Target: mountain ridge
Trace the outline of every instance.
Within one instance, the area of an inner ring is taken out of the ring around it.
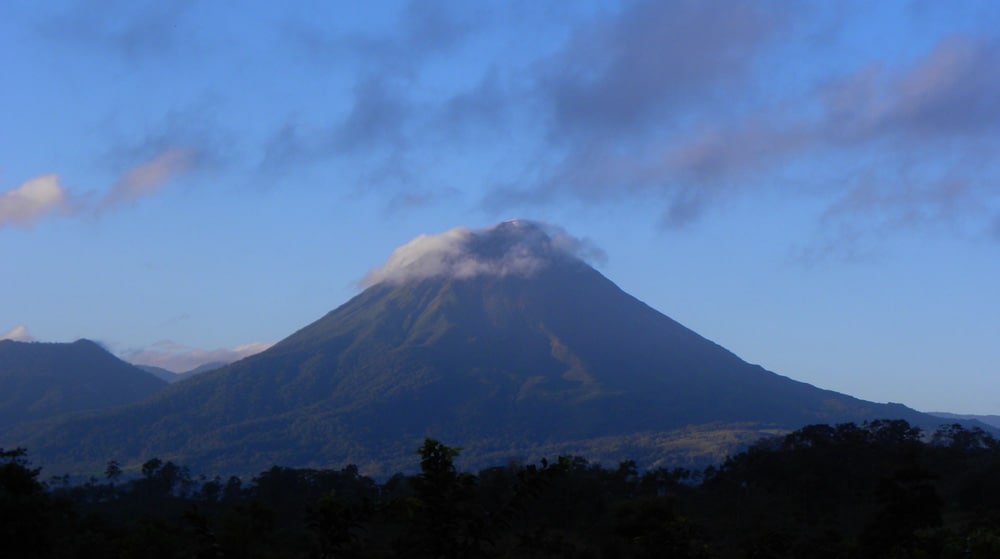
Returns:
[[[166,383],[152,375],[117,358],[97,343],[85,338],[71,343],[24,342],[0,339],[0,426],[8,428],[20,423],[50,419],[59,416],[114,407],[144,399],[164,387]]]
[[[425,436],[463,447],[471,464],[502,455],[535,459],[547,453],[585,449],[593,460],[638,459],[648,464],[683,463],[717,457],[719,451],[683,437],[683,432],[701,432],[704,438],[739,441],[808,424],[892,418],[934,428],[941,421],[901,405],[877,404],[802,383],[752,365],[625,292],[575,255],[582,243],[522,220],[479,231],[463,229],[436,236],[422,236],[400,247],[373,276],[380,279],[353,298],[259,354],[172,385],[143,402],[30,435],[29,444],[49,464],[100,464],[110,459],[133,463],[154,455],[225,473],[235,464],[253,471],[274,465],[319,467],[352,462],[375,474],[392,473]],[[630,457],[615,441],[629,441]]]

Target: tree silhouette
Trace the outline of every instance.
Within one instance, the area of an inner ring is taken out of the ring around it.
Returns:
[[[49,535],[50,523],[49,511],[50,507],[48,496],[38,478],[41,468],[32,468],[27,458],[27,451],[23,448],[8,450],[0,449],[0,541],[4,542],[3,555],[13,557],[38,557],[47,556],[51,548]]]
[[[485,545],[489,543],[486,537],[486,524],[485,511],[477,500],[478,478],[470,474],[457,472],[453,461],[459,454],[460,448],[446,446],[436,440],[428,438],[417,452],[421,457],[421,472],[412,482],[416,494],[415,515],[410,534],[411,543],[421,556],[447,559],[482,556]]]

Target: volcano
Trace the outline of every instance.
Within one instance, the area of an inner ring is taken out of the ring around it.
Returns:
[[[813,423],[833,423],[881,418],[902,419],[924,426],[935,426],[941,421],[898,404],[876,404],[802,383],[750,364],[619,289],[581,257],[593,250],[559,230],[535,222],[514,219],[483,230],[457,229],[438,235],[424,235],[397,249],[382,267],[368,273],[365,291],[262,353],[167,388],[140,403],[32,434],[27,444],[39,461],[64,467],[96,466],[112,459],[133,464],[156,455],[213,472],[255,472],[270,466],[332,467],[352,463],[375,475],[413,466],[412,452],[426,436],[463,448],[465,466],[497,465],[508,459],[574,454],[602,462],[634,458],[643,466],[676,465],[718,460],[737,446],[769,434]]]

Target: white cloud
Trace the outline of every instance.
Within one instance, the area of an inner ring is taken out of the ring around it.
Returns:
[[[34,338],[29,333],[25,325],[17,325],[6,333],[0,336],[0,340],[8,340],[24,342],[34,341]]]
[[[149,365],[163,368],[178,373],[186,372],[208,363],[219,362],[230,363],[261,352],[271,347],[273,343],[261,342],[255,342],[241,345],[231,348],[208,349],[192,348],[177,343],[171,340],[161,340],[146,348],[127,352],[121,355],[122,359],[137,365]]]
[[[7,225],[15,225],[26,226],[66,204],[68,196],[65,190],[59,183],[58,177],[53,174],[47,174],[30,179],[18,187],[0,194],[0,227]]]
[[[395,283],[441,276],[463,279],[483,275],[502,276],[513,275],[530,276],[556,259],[569,257],[574,258],[604,260],[604,253],[590,243],[574,238],[558,228],[537,222],[522,220],[509,220],[489,228],[476,230],[461,226],[437,235],[422,234],[396,249],[382,266],[371,270],[360,283],[365,286],[386,282]]]
[[[197,166],[199,157],[195,149],[173,146],[162,151],[150,159],[133,167],[124,173],[92,209],[98,214],[111,207],[136,200],[156,193],[168,182],[177,176],[189,172]],[[79,215],[88,209],[81,199],[74,200],[70,193],[62,186],[56,174],[44,174],[28,180],[16,188],[0,193],[0,228],[7,226],[28,226],[59,209],[67,215]]]

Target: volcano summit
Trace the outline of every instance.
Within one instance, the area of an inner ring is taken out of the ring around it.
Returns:
[[[483,230],[459,228],[437,235],[423,235],[396,249],[383,266],[367,273],[364,292],[262,353],[170,387],[139,404],[59,426],[26,442],[43,464],[98,465],[110,459],[134,463],[153,456],[174,459],[208,472],[255,472],[272,465],[330,467],[353,462],[369,473],[390,473],[406,465],[425,436],[464,448],[465,466],[494,465],[512,457],[528,459],[570,453],[605,462],[633,457],[644,467],[716,460],[739,444],[776,430],[794,429],[807,424],[898,418],[929,427],[940,421],[897,404],[876,404],[798,382],[748,363],[622,291],[585,261],[601,257],[601,252],[553,227],[514,219]]]

